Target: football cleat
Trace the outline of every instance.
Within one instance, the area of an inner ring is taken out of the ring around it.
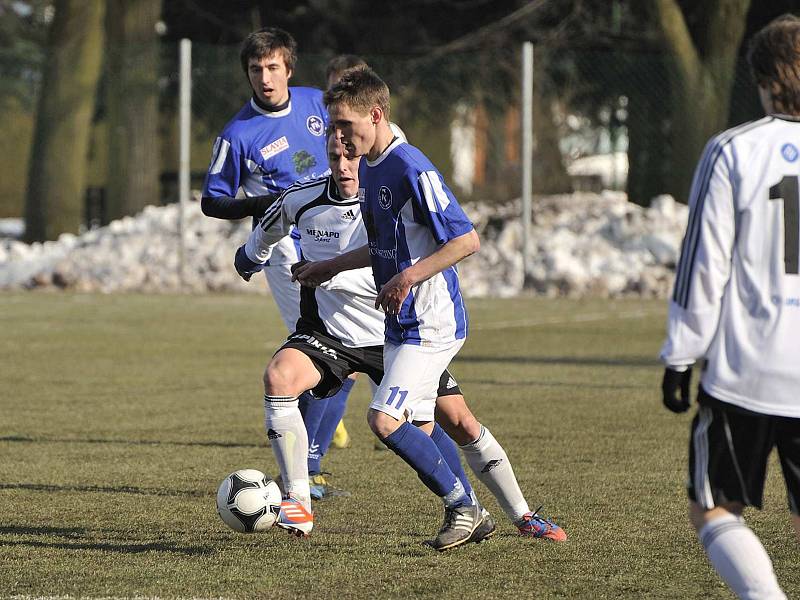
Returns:
[[[471,543],[480,543],[488,539],[495,534],[496,524],[488,511],[483,507],[482,512],[483,520],[480,525],[476,528],[471,537],[468,541]]]
[[[425,542],[438,551],[444,551],[471,541],[476,530],[484,521],[481,507],[476,504],[466,506],[462,506],[455,508],[446,508],[444,522],[435,539]]]
[[[313,527],[313,513],[309,512],[304,506],[302,502],[292,497],[283,498],[275,525],[298,537],[308,537]]]
[[[309,481],[310,493],[312,500],[321,500],[326,498],[341,497],[345,497],[350,496],[350,492],[332,486],[327,480],[325,474],[330,475],[330,473],[319,473],[310,476]]]
[[[521,519],[514,524],[518,527],[519,534],[527,537],[540,538],[561,542],[566,541],[567,536],[563,529],[550,519],[546,519],[537,513],[542,507],[540,506],[536,511],[525,513]]]
[[[340,420],[334,433],[331,443],[333,447],[341,449],[348,448],[352,445],[352,440],[345,427],[343,420]]]

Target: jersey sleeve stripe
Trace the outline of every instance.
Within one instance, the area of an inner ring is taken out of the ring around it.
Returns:
[[[427,171],[420,174],[420,181],[422,184],[423,192],[428,210],[432,213],[442,212],[446,209],[450,202],[442,186],[441,181],[436,173],[432,171]]]
[[[725,147],[738,135],[746,132],[772,121],[772,116],[758,121],[745,123],[720,134],[709,144],[703,157],[697,178],[693,183],[692,194],[690,201],[690,213],[685,236],[682,244],[681,255],[676,272],[673,300],[684,309],[688,307],[692,276],[697,253],[702,225],[702,213],[714,168]]]
[[[212,152],[214,159],[209,170],[209,174],[214,175],[221,173],[230,148],[230,143],[226,140],[220,137],[218,137],[215,142]]]

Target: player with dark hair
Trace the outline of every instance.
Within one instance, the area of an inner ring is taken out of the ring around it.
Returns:
[[[328,89],[337,83],[345,71],[351,68],[363,66],[368,66],[365,60],[361,56],[350,54],[343,54],[333,57],[328,63],[326,67],[326,77]]]
[[[709,141],[696,171],[690,195],[690,214],[669,311],[667,337],[660,355],[666,366],[662,385],[663,401],[668,410],[679,413],[689,410],[692,365],[698,360],[705,360],[698,393],[698,410],[693,420],[690,442],[688,491],[690,519],[714,568],[740,598],[784,598],[766,550],[742,517],[744,506],[761,507],[768,456],[777,447],[785,480],[791,516],[796,533],[800,536],[800,305],[800,276],[798,271],[800,148],[800,18],[786,15],[775,20],[753,36],[748,57],[767,117],[725,131]]]
[[[208,216],[225,219],[252,217],[255,224],[283,190],[295,183],[317,179],[328,174],[325,141],[327,118],[320,90],[306,87],[289,87],[297,59],[297,45],[290,33],[271,26],[249,34],[242,44],[240,55],[241,65],[252,91],[252,97],[225,127],[214,143],[212,158],[202,193],[202,210]],[[301,258],[298,232],[294,230],[274,247],[264,270],[269,287],[288,331],[293,331],[300,315],[300,293],[298,283],[292,281],[290,267]],[[353,385],[351,380],[332,399],[312,400],[306,395],[301,403],[309,436],[314,440],[321,424],[331,421],[329,438],[344,412],[347,397]],[[336,491],[330,487],[321,472],[322,452],[309,452],[310,492],[317,499]],[[318,445],[328,447],[324,440]]]
[[[374,306],[385,311],[383,361],[384,375],[370,406],[368,421],[374,433],[417,472],[423,483],[445,503],[445,522],[431,545],[441,551],[467,542],[484,519],[480,509],[446,465],[436,445],[426,433],[433,429],[435,412],[455,426],[447,432],[461,445],[471,469],[493,492],[519,488],[502,447],[472,415],[461,396],[448,397],[449,402],[436,402],[440,376],[466,339],[467,319],[454,264],[478,249],[478,236],[437,170],[420,151],[396,137],[389,125],[389,90],[383,81],[368,67],[348,69],[339,82],[324,94],[335,136],[343,143],[348,158],[362,157],[359,168],[359,201],[369,244],[330,260],[298,266],[294,276],[304,285],[317,285],[350,270],[371,266],[378,294]],[[519,492],[520,505],[504,508],[523,534],[557,540],[567,539],[561,527],[531,512],[515,514],[525,500]]]
[[[378,384],[383,376],[384,315],[374,306],[377,294],[371,268],[367,267],[345,271],[314,287],[304,285],[301,290],[301,316],[296,330],[272,359],[265,372],[265,394],[271,400],[276,397],[287,399],[277,420],[270,424],[276,454],[285,481],[304,481],[303,461],[293,456],[303,444],[302,431],[292,400],[303,391],[310,390],[317,396],[332,394],[352,372],[365,372]],[[357,196],[359,158],[346,158],[340,141],[331,136],[327,142],[332,175],[328,179],[292,187],[272,206],[236,256],[236,270],[246,279],[259,270],[274,243],[294,224],[304,232],[301,241],[304,256],[320,265],[349,251],[362,248],[367,240]],[[470,497],[476,501],[471,485],[463,470],[453,438],[459,440],[468,463],[477,477],[484,482],[523,535],[559,539],[563,532],[531,511],[514,476],[512,467],[503,449],[466,408],[460,388],[450,373],[445,369],[438,381],[436,421],[429,433],[445,462]],[[306,505],[292,488],[285,504],[296,515],[294,521],[286,510],[278,522],[281,527],[300,534],[307,534],[314,523]],[[483,520],[468,541],[479,542],[494,533],[495,524],[488,512],[482,509]],[[304,269],[301,262],[295,271]],[[289,446],[286,439],[295,440]]]
[[[304,460],[308,444],[296,397],[306,391],[318,398],[332,396],[356,372],[365,373],[377,384],[382,376],[383,316],[374,306],[376,292],[369,267],[345,273],[322,287],[301,287],[301,316],[294,331],[268,364],[264,375],[265,403],[267,407],[267,427],[286,493],[277,525],[297,535],[307,536],[314,525],[310,502],[304,483],[309,478]],[[358,159],[346,159],[340,142],[331,136],[328,141],[328,158],[332,173],[329,177],[289,187],[268,210],[245,244],[236,252],[235,265],[240,275],[247,280],[261,269],[272,248],[295,225],[302,231],[301,242],[304,259],[321,261],[362,246],[366,241],[357,195]],[[433,437],[451,469],[469,494],[473,493],[452,440],[439,427]],[[446,370],[440,378],[440,396],[460,394],[460,388]],[[494,523],[485,511],[485,520],[470,541],[480,542],[494,532]]]

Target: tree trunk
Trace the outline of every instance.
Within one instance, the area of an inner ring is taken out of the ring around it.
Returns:
[[[97,0],[55,0],[55,13],[48,39],[48,46],[43,71],[29,171],[25,213],[26,227],[25,239],[30,242],[52,239],[64,232],[77,232],[82,220],[88,143],[102,56],[104,2]]]
[[[112,219],[134,214],[149,204],[159,203],[159,181],[160,171],[158,125],[158,39],[155,28],[161,12],[161,0],[109,0],[106,23],[108,68],[107,101],[108,135],[108,171],[107,184],[108,214]]]
[[[671,132],[672,172],[666,191],[672,194],[680,201],[686,202],[696,164],[705,143],[713,134],[724,129],[727,124],[728,111],[738,52],[745,27],[750,0],[721,0],[700,3],[692,10],[703,11],[698,21],[707,25],[693,38],[677,0],[655,0],[655,6],[672,62],[670,81],[674,100]]]

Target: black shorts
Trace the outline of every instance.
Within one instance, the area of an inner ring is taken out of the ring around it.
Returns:
[[[700,387],[698,398],[699,407],[692,423],[689,453],[689,480],[687,484],[689,498],[707,510],[730,501],[761,508],[768,460],[773,447],[777,447],[786,486],[790,512],[799,516],[800,494],[800,418],[781,417],[756,413],[713,398]]]
[[[313,396],[320,399],[335,395],[342,386],[345,379],[353,373],[358,372],[368,375],[376,384],[380,384],[383,374],[383,346],[373,346],[355,348],[347,347],[336,338],[324,332],[309,329],[299,330],[290,335],[280,349],[293,348],[302,352],[312,360],[321,377],[319,384],[310,391]],[[461,395],[461,389],[449,370],[445,370],[440,377],[438,396]]]

